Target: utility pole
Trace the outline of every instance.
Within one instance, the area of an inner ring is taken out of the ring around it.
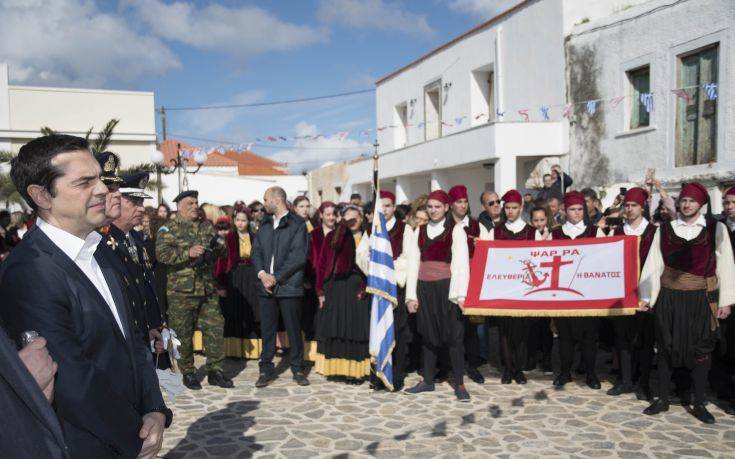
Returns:
[[[157,196],[159,205],[163,202],[162,197],[162,185],[161,181],[162,179],[161,168],[160,164],[156,165],[157,181]],[[162,141],[165,141],[167,139],[166,118],[166,114],[165,107],[161,105],[160,109],[162,132]]]

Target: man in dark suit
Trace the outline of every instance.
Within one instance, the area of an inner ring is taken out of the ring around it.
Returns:
[[[57,366],[50,357],[46,348],[46,341],[39,337],[18,353],[15,345],[9,338],[2,327],[0,327],[0,405],[2,412],[0,419],[0,450],[4,457],[55,458],[68,458],[68,453],[60,424],[49,402],[53,399],[54,378]]]
[[[11,337],[17,339],[24,330],[35,330],[47,340],[49,353],[58,364],[54,403],[71,457],[91,458],[112,457],[153,457],[160,448],[164,426],[170,423],[171,413],[164,404],[149,352],[132,321],[127,300],[123,293],[115,266],[114,254],[94,229],[104,223],[107,189],[100,179],[100,166],[90,152],[86,140],[68,135],[50,135],[35,139],[23,146],[11,164],[11,176],[18,191],[38,215],[37,224],[10,255],[0,270],[0,315]]]

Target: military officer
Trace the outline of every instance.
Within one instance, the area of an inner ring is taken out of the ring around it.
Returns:
[[[200,218],[198,203],[198,191],[189,190],[180,193],[174,200],[177,206],[177,215],[159,232],[156,242],[157,259],[167,265],[168,279],[167,291],[169,308],[168,313],[169,324],[177,333],[181,341],[179,366],[184,377],[184,385],[193,390],[201,389],[194,365],[192,339],[197,322],[203,335],[209,384],[227,388],[233,387],[233,382],[222,373],[222,362],[224,358],[224,319],[221,313],[216,292],[216,283],[213,273],[213,264],[216,258],[225,254],[224,240],[221,245],[211,222]]]
[[[99,230],[104,235],[107,231],[107,226],[114,220],[120,216],[121,208],[121,194],[119,190],[122,179],[116,173],[120,161],[117,155],[111,152],[107,151],[97,154],[96,158],[102,170],[100,177],[101,181],[107,186],[109,192],[106,196],[106,206],[105,210],[106,218],[104,224],[106,225]]]
[[[155,292],[155,282],[152,269],[152,262],[143,244],[143,237],[133,228],[141,223],[144,213],[143,201],[152,198],[144,192],[149,178],[147,171],[122,176],[122,182],[119,190],[122,196],[120,216],[111,223],[107,236],[109,244],[124,266],[122,281],[132,308],[132,316],[147,344],[154,342],[154,361],[157,368],[167,368],[169,364],[167,355],[164,351],[160,330],[167,324]]]

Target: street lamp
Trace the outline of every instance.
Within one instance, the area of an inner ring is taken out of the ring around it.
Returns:
[[[156,168],[158,183],[158,196],[159,204],[162,200],[161,174],[170,175],[177,171],[178,177],[178,188],[179,194],[182,190],[182,183],[186,181],[186,174],[197,174],[208,157],[207,153],[200,149],[195,151],[191,157],[196,164],[196,169],[190,172],[187,168],[190,158],[181,155],[181,144],[177,142],[176,158],[171,158],[168,166],[161,165],[165,158],[164,154],[160,150],[156,150],[151,153],[150,157]],[[183,174],[183,182],[182,179],[182,172]]]

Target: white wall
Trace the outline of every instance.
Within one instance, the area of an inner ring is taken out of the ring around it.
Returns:
[[[735,11],[732,0],[701,0],[684,2],[672,7],[664,7],[672,2],[664,0],[652,0],[642,5],[630,8],[600,21],[594,21],[574,28],[569,45],[579,48],[586,47],[594,50],[596,83],[602,96],[606,98],[628,94],[626,70],[647,64],[651,71],[651,90],[654,94],[654,109],[651,115],[650,127],[632,131],[628,129],[628,120],[625,109],[627,101],[616,108],[604,108],[601,136],[583,129],[572,129],[571,154],[573,166],[576,158],[581,158],[590,142],[599,142],[600,151],[609,159],[610,169],[607,179],[603,185],[643,181],[646,168],[656,168],[656,174],[675,189],[679,181],[697,179],[713,186],[718,181],[735,181],[735,107],[731,95],[735,93]],[[675,124],[676,96],[669,91],[677,86],[678,55],[704,46],[719,41],[719,96],[717,104],[717,163],[675,168]],[[578,169],[573,173],[583,179],[588,171]],[[640,15],[658,7],[662,8],[651,15]]]
[[[94,127],[92,137],[103,128],[109,120],[115,118],[121,120],[114,131],[111,144],[109,149],[120,155],[123,167],[150,161],[150,155],[156,145],[154,94],[150,92],[116,91],[89,89],[38,87],[8,85],[7,64],[0,64],[0,149],[8,149],[15,152],[28,141],[41,135],[40,128],[46,126],[63,133],[84,136],[90,127]]]
[[[481,102],[482,95],[474,81],[472,71],[495,69],[495,103],[501,111],[507,110],[506,120],[520,120],[517,110],[528,107],[533,121],[541,119],[540,104],[564,104],[565,84],[562,24],[562,0],[545,0],[531,3],[500,22],[463,39],[421,62],[378,84],[376,94],[376,121],[378,127],[394,124],[395,106],[408,102],[408,120],[411,125],[407,141],[408,146],[424,141],[424,128],[418,125],[424,121],[424,87],[440,78],[442,83],[442,119],[453,126],[442,126],[442,136],[465,130],[477,124],[475,107]],[[381,153],[403,147],[395,142],[400,139],[389,128],[377,133]],[[551,121],[559,121],[559,112]],[[466,117],[458,125],[456,118]],[[445,84],[452,84],[447,90]]]
[[[305,193],[307,189],[307,179],[303,176],[236,176],[230,177],[217,174],[200,173],[187,175],[188,189],[195,189],[199,191],[199,203],[207,202],[218,205],[231,205],[238,200],[242,200],[248,203],[256,199],[262,201],[266,189],[273,186],[280,186],[285,190],[289,199]],[[166,187],[163,191],[163,200],[171,205],[174,197],[179,193],[176,174],[164,175],[162,180]],[[148,193],[155,197],[155,193]]]

